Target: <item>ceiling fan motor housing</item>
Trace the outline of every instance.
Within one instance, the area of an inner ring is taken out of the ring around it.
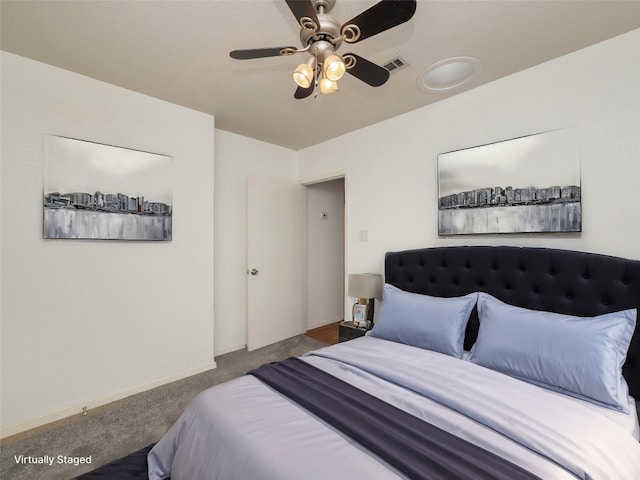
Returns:
[[[312,31],[302,28],[300,32],[300,39],[303,46],[311,45],[309,52],[315,55],[314,49],[318,50],[319,61],[323,51],[325,51],[325,47],[316,45],[324,43],[330,45],[333,51],[337,50],[343,41],[337,40],[341,35],[341,24],[333,17],[327,14],[318,14],[319,27],[317,31]]]

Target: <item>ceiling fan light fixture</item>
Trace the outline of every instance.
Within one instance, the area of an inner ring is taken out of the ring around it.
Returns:
[[[304,52],[312,56],[305,63],[298,66],[292,76],[298,87],[293,95],[296,100],[306,98],[312,94],[316,96],[318,89],[322,93],[331,93],[338,90],[337,82],[347,70],[350,75],[373,87],[379,87],[389,79],[389,71],[385,68],[356,55],[347,53],[343,59],[335,53],[340,47],[342,42],[355,43],[379,34],[409,21],[416,11],[417,0],[405,0],[401,1],[381,0],[344,23],[340,22],[328,13],[333,7],[337,0],[284,0],[300,27],[300,41],[302,48],[287,46],[234,50],[229,53],[231,59],[244,60],[291,55]]]
[[[324,77],[330,81],[335,82],[340,79],[345,74],[346,68],[344,61],[337,55],[333,54],[326,58],[323,65],[324,69]]]
[[[315,59],[311,56],[306,62],[299,65],[293,74],[293,79],[297,85],[303,88],[308,88],[314,80],[314,69]]]
[[[338,84],[336,81],[332,81],[327,78],[323,78],[320,80],[319,85],[320,92],[321,94],[325,94],[332,93],[338,91]]]

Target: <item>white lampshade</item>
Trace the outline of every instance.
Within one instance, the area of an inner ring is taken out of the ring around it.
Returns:
[[[365,274],[349,274],[348,281],[348,295],[351,297],[368,299],[373,298],[382,299],[382,291],[383,283],[381,275],[377,274],[363,273]]]
[[[325,59],[324,64],[324,77],[333,82],[335,82],[341,78],[344,74],[346,70],[345,64],[342,59],[338,56],[334,54]]]

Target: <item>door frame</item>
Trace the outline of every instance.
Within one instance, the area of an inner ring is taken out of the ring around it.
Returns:
[[[303,313],[305,325],[308,325],[307,292],[308,257],[307,244],[307,210],[306,206],[307,196],[307,186],[343,178],[344,184],[344,236],[343,240],[344,262],[344,280],[345,292],[343,300],[343,319],[350,318],[351,311],[346,294],[347,284],[348,286],[349,244],[348,239],[350,230],[349,225],[350,221],[349,210],[349,170],[344,170],[339,170],[329,174],[308,177],[298,182],[304,187],[303,194],[304,210],[303,217],[304,230],[303,235],[304,274],[304,288],[305,294],[303,300]]]

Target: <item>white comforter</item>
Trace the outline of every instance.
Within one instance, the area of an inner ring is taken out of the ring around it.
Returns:
[[[560,395],[452,357],[370,337],[364,337],[313,352],[303,358],[314,365],[431,423],[510,460],[544,479],[640,480],[640,444],[627,432],[596,409],[585,406],[584,402]],[[199,395],[148,455],[149,479],[226,479],[259,480],[373,478],[381,480],[403,478],[400,474],[353,442],[251,376],[245,376],[212,388]]]

